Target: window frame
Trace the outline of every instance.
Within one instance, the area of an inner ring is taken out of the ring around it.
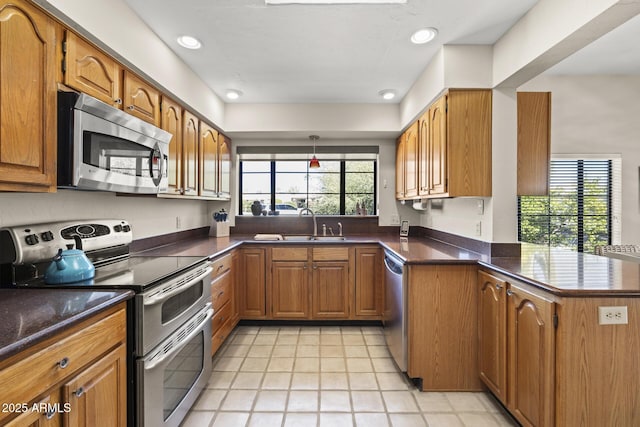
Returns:
[[[340,191],[339,192],[339,213],[335,215],[344,216],[356,216],[346,214],[346,177],[347,173],[356,173],[346,171],[346,161],[370,161],[373,165],[373,171],[368,173],[373,173],[373,193],[372,191],[374,209],[376,209],[377,203],[378,160],[343,160],[338,160],[340,165],[339,178]],[[270,200],[269,211],[275,211],[276,199],[276,163],[288,161],[286,160],[268,160],[270,163]],[[238,215],[244,216],[243,207],[243,163],[253,161],[251,160],[240,160],[238,165],[239,179]],[[377,216],[377,213],[373,214],[369,214],[366,216]],[[306,174],[309,175],[309,168],[307,168]],[[308,187],[306,191],[308,196],[309,192]]]
[[[592,217],[605,217],[607,238],[606,244],[612,244],[616,233],[613,219],[616,208],[614,199],[617,185],[615,180],[619,179],[615,171],[619,166],[614,158],[593,158],[589,156],[576,156],[571,158],[565,157],[554,158],[550,162],[575,162],[576,208],[576,213],[571,215],[561,214],[557,215],[553,214],[548,210],[546,215],[540,214],[522,215],[522,197],[547,197],[547,207],[551,208],[551,201],[554,197],[551,193],[551,175],[549,192],[548,196],[517,196],[518,231],[518,241],[525,243],[522,239],[522,223],[523,217],[546,217],[547,230],[547,245],[551,246],[551,226],[552,218],[571,216],[576,219],[576,240],[575,251],[583,253],[585,244],[585,219]],[[590,178],[585,173],[585,162],[593,162],[606,163],[607,182],[604,195],[607,205],[607,211],[605,215],[595,215],[585,214],[585,178]],[[561,166],[559,168],[558,180],[562,178]],[[554,168],[550,167],[550,176]]]

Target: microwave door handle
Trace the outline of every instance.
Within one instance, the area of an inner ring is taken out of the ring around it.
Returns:
[[[143,305],[146,306],[154,305],[165,301],[174,295],[184,290],[189,287],[194,285],[209,275],[213,271],[213,267],[208,267],[202,274],[183,285],[172,289],[164,294],[158,296],[144,297],[143,300]]]
[[[153,182],[158,187],[163,177],[163,158],[162,153],[159,148],[157,142],[149,156],[149,170],[150,176]],[[155,177],[154,172],[154,160],[157,159],[158,165],[158,177]]]
[[[214,310],[211,307],[207,312],[205,319],[187,336],[183,339],[181,343],[162,356],[162,357],[144,366],[144,371],[149,371],[153,369],[157,366],[173,356],[175,354],[183,349],[189,341],[190,341],[198,334],[203,331],[203,326],[212,318]]]

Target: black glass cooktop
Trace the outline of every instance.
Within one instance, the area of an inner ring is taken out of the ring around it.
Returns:
[[[186,256],[170,257],[146,256],[132,256],[122,260],[97,267],[95,277],[89,280],[72,283],[47,285],[42,277],[37,278],[22,282],[18,282],[15,286],[26,287],[90,288],[131,289],[138,292],[191,268],[205,261],[207,258]]]

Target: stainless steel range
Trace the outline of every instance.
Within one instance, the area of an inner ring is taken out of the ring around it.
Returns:
[[[129,356],[129,425],[146,426],[178,426],[207,382],[211,372],[211,319],[212,315],[210,287],[212,269],[207,259],[200,257],[173,257],[133,256],[128,253],[133,234],[129,223],[121,220],[88,220],[17,226],[0,229],[0,282],[1,286],[126,289],[135,291],[134,301],[130,305],[128,350]],[[86,254],[96,267],[95,276],[91,279],[79,282],[51,285],[46,284],[43,278],[44,271],[58,251],[75,243],[78,235]]]

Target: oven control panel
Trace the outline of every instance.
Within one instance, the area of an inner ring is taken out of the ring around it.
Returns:
[[[47,261],[53,257],[59,249],[66,249],[71,245],[75,247],[74,236],[80,236],[84,252],[129,244],[133,241],[131,226],[124,220],[107,219],[105,220],[85,220],[38,224],[9,227],[5,229],[10,233],[16,256],[14,264],[35,263]]]

